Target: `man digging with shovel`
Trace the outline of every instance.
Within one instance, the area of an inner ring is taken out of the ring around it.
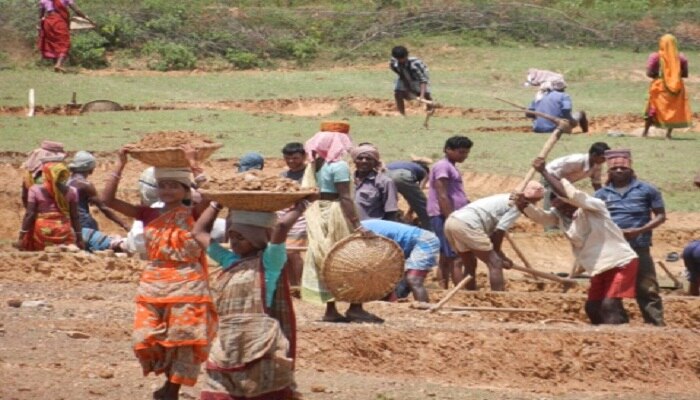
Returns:
[[[523,195],[519,195],[517,202],[524,214],[536,222],[546,226],[557,225],[569,240],[578,264],[584,267],[591,277],[590,286],[585,307],[586,312],[592,324],[622,324],[630,321],[623,306],[622,298],[635,298],[635,284],[638,267],[637,255],[625,238],[621,230],[613,221],[607,209],[604,201],[589,195],[578,189],[565,179],[559,179],[547,172],[544,158],[536,158],[533,162],[533,168],[540,173],[552,188],[552,211],[545,211],[531,205]]]
[[[403,46],[397,46],[392,49],[392,58],[390,62],[390,69],[398,75],[395,86],[395,100],[397,108],[400,114],[405,116],[405,100],[412,100],[418,97],[418,101],[426,103],[426,110],[430,113],[433,111],[432,98],[430,93],[428,69],[423,61],[415,57],[410,57],[407,48]]]

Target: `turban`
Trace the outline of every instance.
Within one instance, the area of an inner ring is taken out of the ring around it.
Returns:
[[[66,155],[64,149],[63,144],[53,141],[45,140],[41,143],[41,147],[32,151],[23,165],[25,169],[33,173],[39,172],[43,162],[59,162],[63,161]]]
[[[190,169],[186,168],[164,168],[156,167],[154,171],[156,182],[168,180],[171,181],[175,181],[189,188],[192,184],[191,175]]]
[[[351,156],[353,160],[356,160],[360,155],[364,154],[368,156],[378,162],[381,162],[379,152],[375,146],[366,144],[367,145],[363,145],[355,147],[351,151]]]
[[[606,150],[604,154],[607,164],[608,169],[618,167],[631,168],[632,164],[631,155],[631,151],[628,149],[613,149],[611,150]]]
[[[313,160],[312,152],[316,154],[327,162],[334,162],[342,159],[352,147],[352,142],[348,134],[326,131],[322,131],[317,133],[310,139],[305,142],[305,149],[309,160]]]
[[[226,220],[227,232],[234,231],[240,234],[256,248],[261,249],[265,248],[270,239],[270,229],[275,225],[277,218],[276,213],[262,212],[257,212],[238,210],[230,210]]]
[[[545,190],[542,184],[536,181],[529,181],[525,187],[523,191],[523,196],[529,200],[534,200],[536,201],[542,199],[544,196]]]
[[[90,153],[86,151],[80,151],[75,154],[72,162],[69,164],[69,168],[77,172],[83,172],[90,171],[94,169],[96,165],[96,160],[94,156]]]
[[[252,169],[262,170],[264,165],[264,159],[262,155],[256,152],[250,152],[245,154],[239,159],[238,166],[238,172],[245,172]]]

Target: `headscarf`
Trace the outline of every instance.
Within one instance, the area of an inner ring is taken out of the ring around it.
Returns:
[[[375,146],[367,144],[355,147],[351,151],[351,156],[354,162],[361,155],[366,155],[373,159],[377,162],[377,169],[380,169],[382,165],[379,152]]]
[[[72,162],[67,166],[72,170],[78,172],[85,172],[90,171],[94,169],[96,165],[96,160],[94,156],[90,153],[86,151],[78,151],[75,155]]]
[[[43,185],[54,200],[57,206],[62,213],[67,216],[70,216],[70,210],[68,200],[61,190],[60,186],[66,184],[70,176],[70,172],[64,163],[60,162],[51,162],[43,164],[42,171],[44,179]]]
[[[239,233],[244,237],[257,249],[262,249],[266,247],[270,239],[270,231],[277,221],[277,217],[275,213],[265,212],[257,212],[238,210],[230,210],[226,220],[227,232],[234,231]]]
[[[683,85],[681,77],[681,65],[679,53],[677,47],[677,40],[672,34],[665,34],[660,38],[659,43],[660,74],[664,82],[666,89],[673,94],[677,94],[683,89]]]
[[[543,185],[536,181],[529,181],[523,190],[523,194],[526,199],[537,201],[543,198],[545,193],[545,189]]]
[[[352,142],[348,134],[334,132],[322,131],[317,133],[310,139],[306,141],[305,148],[307,155],[310,161],[313,161],[313,152],[323,159],[327,162],[334,162],[342,159],[352,147]]]
[[[23,164],[23,168],[34,174],[40,171],[43,162],[60,162],[65,158],[66,154],[62,143],[46,140],[44,140],[41,144],[40,148],[33,150],[29,155],[27,159]]]
[[[606,159],[608,169],[616,167],[632,168],[631,151],[628,149],[613,149],[605,151],[604,155]]]
[[[155,178],[155,167],[149,167],[143,171],[139,179],[139,191],[141,199],[141,203],[145,205],[150,206],[155,203],[159,201],[159,197],[157,185],[157,182]]]
[[[255,152],[250,152],[245,154],[239,159],[238,166],[238,172],[245,172],[249,170],[254,169],[262,170],[264,166],[264,160],[263,156],[259,153]]]
[[[166,168],[156,167],[154,170],[154,175],[156,182],[164,180],[168,180],[177,182],[189,188],[192,184],[191,174],[191,170],[187,168]]]

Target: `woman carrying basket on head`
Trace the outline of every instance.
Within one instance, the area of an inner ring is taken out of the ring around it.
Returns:
[[[203,202],[192,207],[184,205],[183,201],[191,196],[192,174],[198,175],[202,171],[196,165],[194,148],[188,146],[183,148],[191,168],[155,168],[155,176],[160,200],[165,204],[161,209],[133,205],[116,198],[117,187],[127,160],[128,147],[121,149],[117,169],[112,174],[105,187],[102,198],[105,205],[129,217],[142,221],[145,227],[144,233],[149,264],[143,271],[137,292],[134,328],[132,335],[134,351],[142,366],[145,376],[151,372],[167,375],[165,384],[153,394],[154,399],[178,399],[180,385],[195,386],[200,369],[200,364],[206,361],[211,343],[216,333],[217,319],[209,289],[206,255],[195,240],[192,231],[196,218],[208,204]]]
[[[213,288],[219,320],[219,329],[206,365],[206,376],[201,395],[201,400],[220,400],[267,399],[282,400],[295,398],[294,364],[296,349],[296,323],[289,289],[288,272],[283,268],[287,258],[285,240],[290,229],[317,195],[312,195],[305,200],[301,200],[277,221],[276,213],[230,210],[226,223],[231,250],[226,250],[218,243],[211,240],[211,229],[221,207],[213,201],[194,226],[195,239],[223,269],[213,280]]]
[[[349,125],[345,122],[323,122],[320,132],[306,142],[305,148],[310,161],[307,167],[301,187],[316,188],[320,191],[320,200],[311,205],[305,215],[307,222],[308,245],[302,277],[302,300],[326,304],[326,310],[322,321],[331,322],[363,322],[382,323],[382,319],[364,310],[361,304],[351,304],[345,315],[339,313],[334,299],[322,279],[321,271],[327,254],[338,241],[350,235],[353,231],[365,234],[370,234],[360,223],[360,219],[355,208],[351,187],[351,176],[348,163],[342,159],[353,148],[349,133]]]

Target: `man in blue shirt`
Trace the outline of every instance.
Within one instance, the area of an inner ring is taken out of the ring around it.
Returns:
[[[428,174],[430,170],[429,166],[432,160],[426,158],[416,157],[412,157],[412,161],[396,161],[388,164],[386,173],[394,182],[398,193],[402,195],[409,205],[410,208],[406,215],[408,217],[415,213],[420,223],[421,228],[431,230],[430,218],[427,213],[427,199],[423,190],[427,184]]]
[[[652,243],[652,231],[666,220],[664,202],[661,194],[653,185],[638,180],[631,166],[631,155],[629,150],[607,150],[605,154],[608,168],[608,183],[594,194],[605,202],[613,220],[622,230],[630,245],[639,257],[639,268],[636,283],[636,299],[645,322],[659,326],[664,326],[663,307],[653,260],[650,253],[650,247]]]
[[[543,94],[541,98],[537,98],[529,105],[528,109],[553,116],[562,119],[568,119],[571,130],[579,125],[584,133],[588,132],[588,121],[586,115],[583,111],[572,114],[572,102],[570,96],[564,92],[566,85],[562,79],[555,79],[543,83],[539,93]],[[536,133],[550,133],[554,131],[557,126],[555,122],[528,114],[529,117],[534,118],[533,125],[533,131]]]

